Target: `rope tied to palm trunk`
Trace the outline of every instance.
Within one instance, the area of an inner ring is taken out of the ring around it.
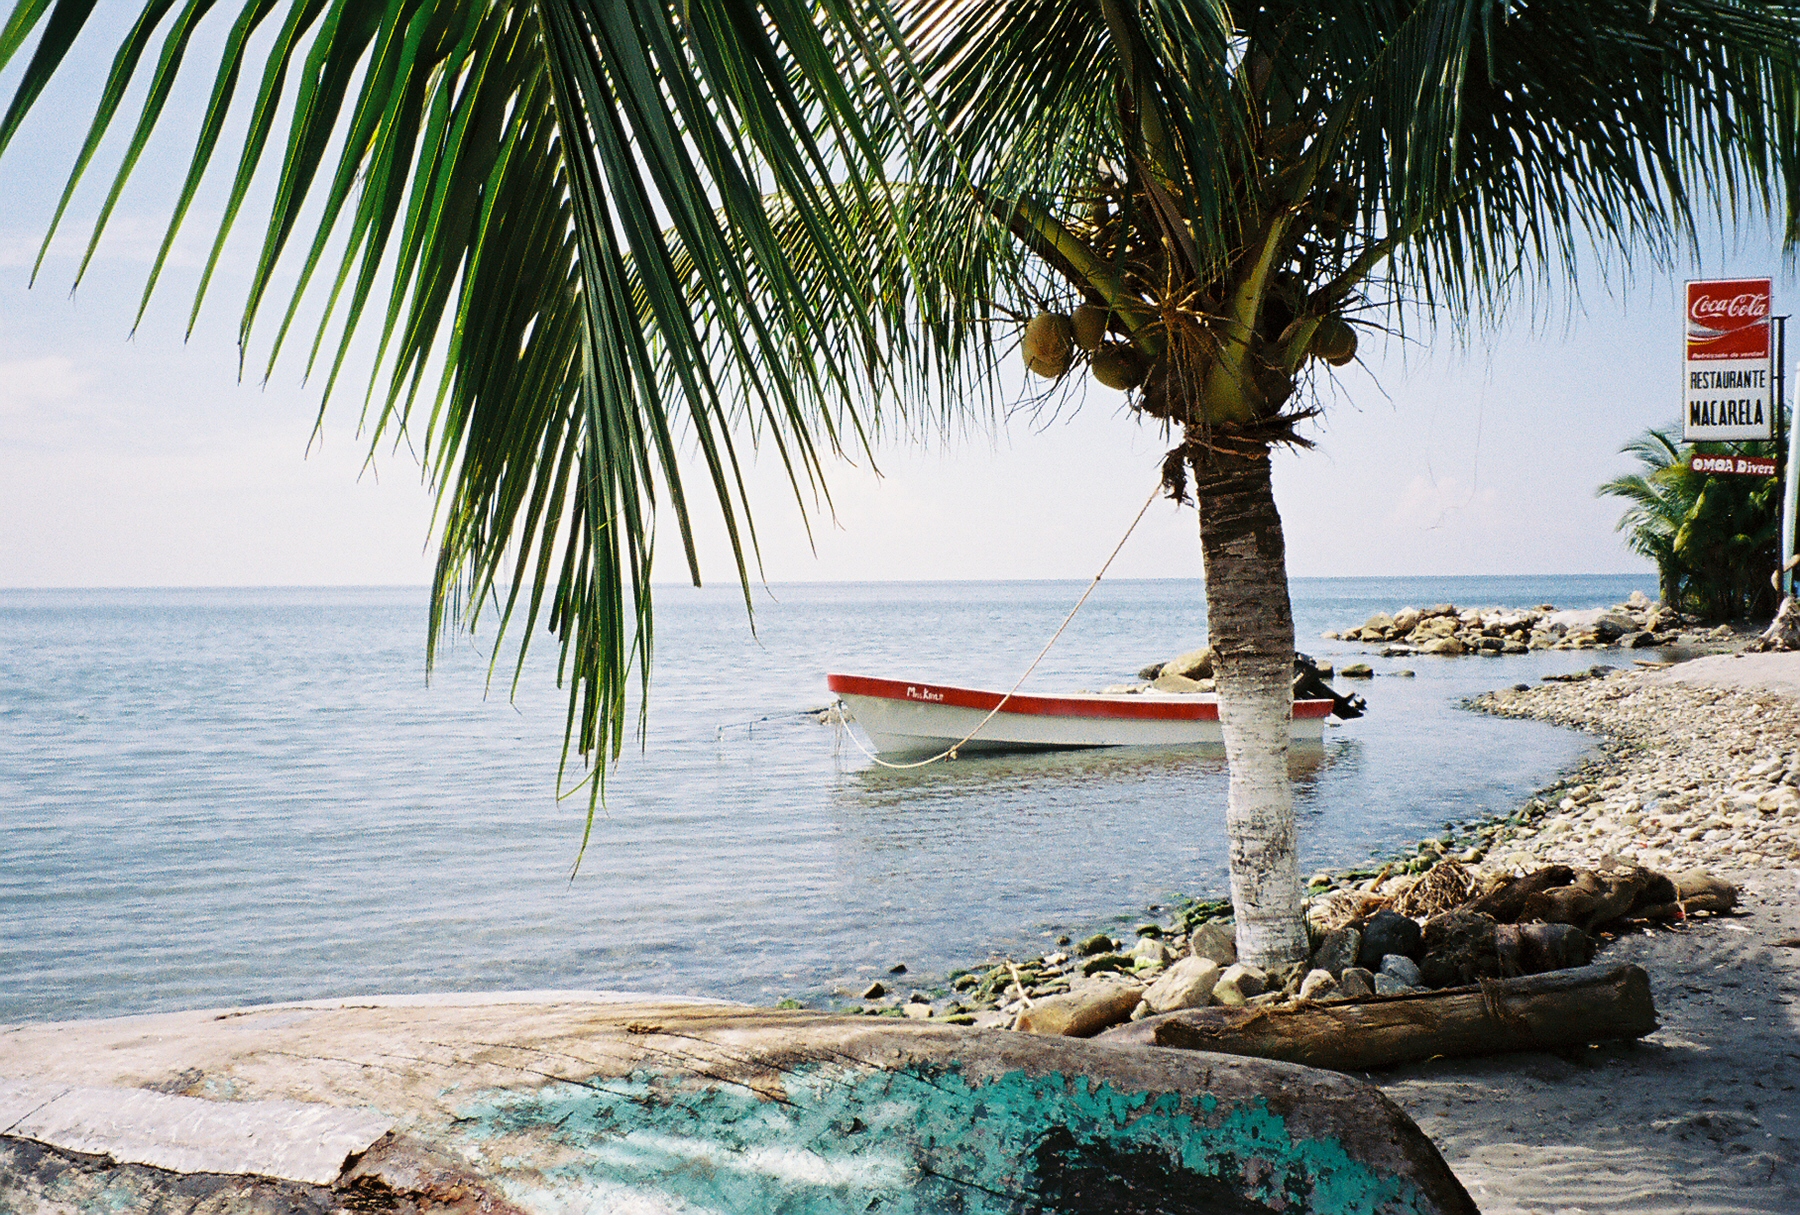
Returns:
[[[901,763],[883,760],[858,739],[854,731],[845,729],[851,740],[866,757],[881,767],[898,770],[915,769],[945,760],[956,760],[960,748],[972,740],[1010,701],[1067,629],[1099,584],[1151,506],[1164,491],[1164,484],[1159,480],[1111,553],[1057,629],[1011,688],[969,733],[946,750],[923,760]]]

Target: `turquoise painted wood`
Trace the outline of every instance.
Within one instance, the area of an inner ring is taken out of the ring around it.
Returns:
[[[811,1063],[787,1073],[779,1096],[651,1072],[587,1084],[558,1083],[530,1093],[499,1093],[464,1108],[459,1123],[463,1149],[483,1157],[509,1197],[534,1210],[715,1212],[820,1215],[873,1211],[902,1215],[1007,1215],[1026,1211],[1331,1212],[1337,1215],[1420,1215],[1434,1208],[1414,1183],[1352,1158],[1336,1137],[1297,1137],[1264,1100],[1226,1107],[1213,1096],[1124,1091],[1077,1074],[1008,1072],[985,1082],[969,1082],[959,1068],[913,1065],[889,1071]]]

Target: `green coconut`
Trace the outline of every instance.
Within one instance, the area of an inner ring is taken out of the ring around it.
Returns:
[[[1344,366],[1354,359],[1358,344],[1356,330],[1340,317],[1328,316],[1321,320],[1314,334],[1311,352],[1333,366]]]
[[[1128,391],[1142,384],[1148,372],[1148,362],[1142,353],[1132,344],[1123,342],[1106,342],[1092,356],[1091,369],[1095,379],[1107,387],[1121,391]]]
[[[1108,309],[1092,304],[1084,304],[1076,309],[1072,318],[1074,343],[1084,351],[1092,353],[1098,350],[1105,337],[1110,313]]]
[[[1036,374],[1049,378],[1059,377],[1067,371],[1071,360],[1073,345],[1073,327],[1070,317],[1061,313],[1040,312],[1032,317],[1025,329],[1022,342],[1022,352],[1027,368]]]

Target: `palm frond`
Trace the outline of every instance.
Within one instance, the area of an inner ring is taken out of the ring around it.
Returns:
[[[800,490],[816,489],[826,455],[861,451],[882,416],[880,389],[893,378],[861,249],[843,242],[883,212],[886,148],[876,142],[885,60],[871,49],[887,18],[847,0],[820,3],[622,0],[243,0],[212,66],[213,88],[143,301],[147,308],[202,181],[224,175],[231,188],[189,311],[197,314],[259,172],[278,175],[238,328],[244,359],[270,310],[280,317],[259,362],[266,372],[288,344],[307,298],[324,312],[305,355],[327,402],[341,390],[357,334],[376,340],[364,414],[373,443],[417,434],[438,496],[440,547],[432,594],[431,647],[451,628],[494,617],[493,643],[546,626],[558,639],[569,698],[568,753],[591,762],[619,756],[629,726],[628,685],[647,680],[653,640],[650,580],[657,523],[665,511],[693,579],[700,580],[680,451],[685,441],[698,451],[712,505],[723,516],[747,599],[755,554],[739,470],[745,425],[778,447]],[[68,183],[72,195],[147,62],[150,85],[91,240],[97,242],[182,72],[213,0],[147,0],[115,59]],[[0,34],[0,68],[38,36],[0,130],[1,153],[87,23],[92,0],[19,0]],[[248,127],[234,158],[218,164],[227,117],[248,110]],[[300,281],[286,300],[269,300],[278,267],[293,263]],[[837,342],[821,360],[820,334]]]

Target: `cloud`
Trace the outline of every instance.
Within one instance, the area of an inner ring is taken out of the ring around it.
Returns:
[[[47,405],[65,403],[80,398],[94,378],[69,358],[57,354],[40,357],[0,362],[0,415],[16,414]]]

